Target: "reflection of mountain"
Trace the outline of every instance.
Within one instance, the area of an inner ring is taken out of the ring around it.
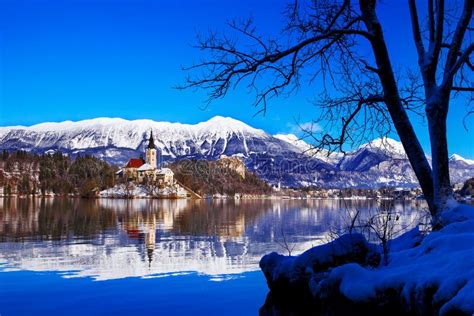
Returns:
[[[10,199],[0,204],[0,262],[10,269],[45,271],[73,271],[66,276],[90,276],[100,280],[133,276],[147,277],[191,271],[213,275],[244,272],[258,269],[258,262],[262,255],[271,251],[285,252],[279,244],[283,234],[291,244],[295,244],[294,253],[300,252],[311,246],[326,241],[328,227],[337,225],[340,218],[341,201],[273,201],[269,200],[245,201],[195,201],[173,200],[24,200]],[[354,202],[361,208],[369,202]],[[410,212],[412,207],[406,206],[405,211]]]

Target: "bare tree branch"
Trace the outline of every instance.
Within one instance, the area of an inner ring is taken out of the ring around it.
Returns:
[[[455,86],[457,87],[452,87],[452,90],[457,91],[473,92],[474,92],[474,87],[459,87]]]
[[[344,151],[345,145],[353,146],[374,134],[385,135],[394,129],[398,134],[432,212],[435,216],[447,207],[447,200],[452,194],[449,176],[446,133],[446,119],[451,99],[459,94],[463,97],[472,92],[472,72],[474,68],[470,58],[473,48],[465,33],[473,30],[469,24],[472,18],[473,0],[464,0],[463,10],[445,8],[445,0],[428,0],[427,22],[428,36],[425,40],[415,0],[408,0],[411,18],[413,36],[418,54],[418,61],[421,79],[409,71],[403,73],[394,68],[376,8],[380,1],[372,0],[359,0],[355,7],[350,0],[310,0],[306,1],[295,1],[288,7],[287,22],[278,39],[264,37],[258,34],[251,20],[241,23],[229,23],[230,30],[240,38],[239,42],[227,34],[220,36],[212,34],[205,40],[199,40],[197,47],[205,52],[207,58],[188,68],[196,75],[187,79],[186,84],[180,88],[202,88],[208,91],[208,102],[226,96],[231,89],[243,85],[255,96],[254,105],[261,107],[257,113],[266,113],[268,101],[273,97],[288,96],[297,91],[304,84],[311,86],[319,97],[318,105],[321,115],[315,121],[323,125],[323,131],[304,131],[318,149]],[[429,164],[408,116],[409,111],[427,119],[429,127],[433,169]],[[360,46],[369,42],[372,54],[367,54]]]
[[[421,36],[418,14],[416,5],[415,0],[409,0],[409,5],[411,18],[413,35],[414,35],[415,43],[418,53],[420,59],[424,64],[425,54],[425,50]]]
[[[464,52],[460,53],[459,57],[457,60],[449,70],[445,74],[443,82],[441,86],[441,87],[445,89],[448,88],[453,79],[455,75],[461,67],[469,61],[469,57],[472,53],[474,50],[474,44],[471,44]]]
[[[441,86],[442,89],[449,89],[452,82],[454,76],[459,69],[466,61],[474,48],[472,44],[463,52],[459,58],[458,58],[466,31],[467,30],[472,17],[473,9],[474,4],[472,0],[465,0],[463,10],[452,39],[446,60],[444,74],[443,82]]]

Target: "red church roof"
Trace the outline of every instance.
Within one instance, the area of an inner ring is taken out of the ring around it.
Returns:
[[[139,158],[133,158],[129,160],[129,161],[125,167],[126,168],[138,168],[144,164],[146,162],[143,159]]]

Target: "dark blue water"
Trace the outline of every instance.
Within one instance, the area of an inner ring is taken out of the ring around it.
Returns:
[[[90,278],[83,278],[65,279],[60,274],[53,272],[40,272],[21,271],[9,273],[5,272],[0,273],[0,312],[1,316],[18,315],[135,315],[141,314],[162,315],[257,315],[259,307],[264,303],[267,290],[264,279],[260,272],[243,273],[237,278],[219,281],[212,281],[210,276],[194,274],[147,279],[135,278],[128,278],[105,281],[95,281]]]
[[[263,276],[258,267],[258,262],[263,255],[272,251],[297,254],[313,246],[329,241],[331,237],[329,230],[344,225],[346,208],[369,208],[373,201],[337,201],[333,200],[283,201],[262,200],[246,201],[127,200],[33,199],[2,199],[0,203],[0,316],[29,315],[128,315],[140,313],[158,315],[256,315],[264,303],[268,290]],[[407,223],[413,221],[416,207],[413,203],[397,204]]]

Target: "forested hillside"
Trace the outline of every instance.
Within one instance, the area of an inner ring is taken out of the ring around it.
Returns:
[[[271,192],[271,187],[264,181],[260,179],[246,168],[242,172],[240,168],[235,168],[230,164],[221,160],[214,161],[204,160],[182,160],[173,163],[169,166],[175,174],[175,178],[184,185],[201,195],[206,194],[227,194],[232,195],[236,193],[249,194],[263,194]]]
[[[24,194],[49,194],[53,193],[59,195],[74,194],[78,194],[82,196],[91,196],[95,190],[101,190],[114,185],[114,174],[117,168],[99,159],[89,155],[79,156],[73,160],[69,157],[59,152],[52,154],[43,154],[41,155],[33,154],[23,151],[17,151],[10,153],[3,150],[0,160],[0,185],[6,195],[13,193]]]

